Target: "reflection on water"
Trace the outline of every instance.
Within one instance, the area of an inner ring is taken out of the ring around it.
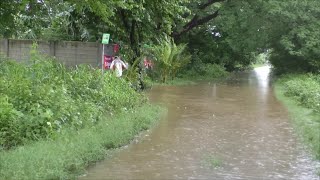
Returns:
[[[265,88],[269,86],[269,78],[270,70],[270,66],[262,66],[264,67],[259,67],[254,69],[254,73],[258,80],[258,82],[259,86]]]
[[[177,87],[156,87],[149,94],[150,100],[155,103],[162,104],[168,107],[168,114],[152,132],[146,135],[139,143],[131,145],[117,154],[111,159],[104,161],[89,169],[88,174],[80,179],[309,179],[319,179],[315,174],[315,163],[311,161],[304,149],[297,141],[289,121],[286,110],[274,97],[268,79],[269,67],[260,67],[249,73],[240,73],[222,83],[213,83],[209,82],[198,85]],[[208,163],[213,156],[221,161],[220,167],[215,168]]]
[[[268,91],[269,93],[269,84],[270,80],[269,78],[270,70],[270,66],[262,66],[264,67],[255,68],[254,71],[254,75],[257,79],[258,86],[261,98],[265,99],[267,96]]]
[[[269,77],[270,71],[270,66],[265,66],[261,67],[255,68],[252,74],[252,76],[256,78],[257,86],[255,87],[259,90],[257,92],[258,94],[257,99],[259,107],[260,105],[260,109],[259,113],[263,116],[265,115],[265,111],[268,106],[267,101],[268,103],[268,94],[271,90],[271,88],[269,85],[270,81]]]

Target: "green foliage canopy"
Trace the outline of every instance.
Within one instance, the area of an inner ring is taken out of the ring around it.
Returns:
[[[320,16],[320,1],[314,0],[305,0],[299,1],[295,0],[289,1],[283,1],[269,0],[269,11],[270,21],[273,25],[271,34],[273,38],[270,39],[271,47],[274,51],[271,57],[271,63],[281,72],[292,71],[290,72],[302,71],[317,72],[320,68],[320,24],[319,20]]]
[[[200,57],[206,62],[213,63],[219,62],[232,71],[237,66],[245,67],[255,61],[255,55],[272,49],[271,62],[279,71],[308,71],[317,72],[320,66],[319,59],[320,52],[319,43],[319,29],[320,0],[292,0],[288,1],[276,0],[197,0],[193,1],[185,0],[140,0],[136,1],[132,0],[119,1],[114,0],[7,0],[2,0],[0,5],[0,31],[2,37],[9,37],[36,39],[98,41],[103,33],[110,32],[112,42],[128,45],[132,61],[141,55],[141,44],[151,44],[168,35],[172,36],[176,42],[189,43],[189,50],[193,53],[198,52],[204,56]]]

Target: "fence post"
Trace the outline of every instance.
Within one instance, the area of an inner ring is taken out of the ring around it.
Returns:
[[[8,56],[9,58],[9,53],[10,55],[9,50],[9,39],[4,39],[4,52],[7,58]]]
[[[103,65],[100,66],[101,62],[101,57],[102,59],[101,55],[102,57],[101,53],[102,55],[102,45],[98,43],[97,44],[97,67],[102,68]]]
[[[50,41],[49,45],[50,47],[50,56],[51,56],[55,57],[56,55],[56,41]]]

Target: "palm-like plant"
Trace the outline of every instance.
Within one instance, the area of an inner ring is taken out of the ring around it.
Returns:
[[[156,68],[159,73],[160,77],[159,77],[162,82],[165,83],[168,79],[169,78],[175,78],[178,71],[180,69],[184,66],[190,62],[191,56],[186,53],[185,54],[186,44],[176,45],[173,40],[173,39],[166,37],[165,38],[159,41],[159,45],[154,46],[152,49],[153,55],[156,61]]]

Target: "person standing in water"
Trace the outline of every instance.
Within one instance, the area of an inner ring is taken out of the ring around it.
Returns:
[[[122,75],[123,69],[128,69],[128,64],[121,60],[119,56],[115,56],[115,58],[112,62],[110,66],[110,69],[115,70],[115,73],[117,77],[121,77]]]

